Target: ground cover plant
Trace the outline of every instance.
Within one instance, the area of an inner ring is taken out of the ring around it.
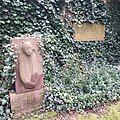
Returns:
[[[119,88],[120,84],[119,80],[120,76],[119,71],[117,71],[116,67],[107,65],[103,65],[99,67],[97,67],[94,65],[92,65],[86,68],[84,64],[78,63],[77,60],[70,62],[57,73],[56,72],[56,76],[51,76],[51,81],[47,82],[46,81],[46,86],[48,86],[48,89],[45,95],[45,104],[44,108],[50,109],[56,111],[68,111],[72,110],[79,111],[82,109],[91,109],[94,107],[99,106],[102,104],[107,103],[111,101],[115,101],[119,100],[120,96],[120,90]]]
[[[20,36],[24,34],[41,35],[43,44],[41,45],[44,59],[44,68],[46,84],[48,88],[45,96],[45,100],[44,109],[52,109],[58,111],[62,110],[77,109],[75,110],[83,109],[87,107],[91,107],[100,103],[119,99],[119,73],[114,67],[110,66],[102,66],[104,62],[108,62],[112,64],[114,62],[120,60],[115,56],[119,55],[119,46],[115,44],[119,41],[119,38],[118,32],[119,30],[119,26],[116,30],[116,23],[112,25],[112,31],[109,23],[111,23],[114,17],[111,15],[116,15],[116,19],[118,19],[119,13],[113,14],[117,7],[110,8],[111,4],[111,0],[106,9],[105,5],[102,1],[98,0],[99,1],[92,0],[88,2],[84,0],[67,1],[66,4],[64,0],[34,0],[36,1],[28,0],[1,0],[0,3],[0,67],[0,118],[3,120],[10,119],[10,112],[8,91],[12,87],[14,80],[15,75],[13,71],[14,67],[13,60],[14,57],[10,47],[10,37]],[[108,29],[106,29],[106,42],[81,42],[79,43],[74,41],[73,37],[74,31],[68,22],[78,22],[80,19],[80,22],[85,21],[92,23],[99,23],[107,24]],[[63,17],[63,9],[64,7],[71,13],[70,16]],[[96,65],[89,68],[95,67],[95,69],[91,70],[87,73],[88,68],[87,66],[91,63]],[[108,9],[109,16],[107,17],[106,11]],[[80,93],[80,96],[76,97],[73,93],[77,95]],[[96,93],[92,94],[96,96],[91,96],[93,91]],[[100,71],[96,74],[95,70]],[[81,103],[80,103],[76,101],[81,100]],[[109,83],[108,79],[112,79]],[[77,60],[72,59],[77,57]],[[110,53],[110,57],[108,54],[105,53]],[[102,74],[105,72],[107,75]],[[75,106],[79,103],[78,107]],[[70,65],[72,60],[72,66]],[[81,6],[83,6],[82,11]],[[90,98],[93,100],[91,102]],[[96,62],[99,61],[99,64]],[[113,91],[110,89],[113,88]],[[113,13],[109,11],[113,11]],[[117,58],[117,60],[113,59]],[[100,88],[104,88],[103,90]],[[64,98],[60,97],[64,96]],[[91,80],[91,82],[88,81]]]

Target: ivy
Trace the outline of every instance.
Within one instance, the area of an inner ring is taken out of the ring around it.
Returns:
[[[120,18],[119,20],[120,16],[120,9],[119,7],[120,1],[114,0],[116,1],[110,0],[107,3],[107,7],[109,11],[108,10],[109,21],[106,27],[106,39],[104,43],[104,55],[107,59],[107,61],[111,64],[117,64],[117,65],[119,64],[120,50],[119,46],[120,42],[119,43],[120,39]]]
[[[94,0],[87,1],[83,0],[76,0],[72,1],[72,0],[65,6],[67,6],[68,12],[70,12],[71,17],[71,21],[80,23],[81,22],[97,23],[101,23],[105,24],[107,23],[107,19],[106,8],[104,2],[101,0],[96,0],[98,1]]]
[[[113,43],[117,36],[117,39],[119,42],[118,33],[115,26],[112,30],[109,23],[113,21],[112,17],[110,22],[106,13],[106,7],[104,3],[100,0],[92,0],[88,1],[84,0],[73,0],[75,1],[70,0],[66,1],[62,0],[7,0],[1,0],[0,3],[0,80],[0,111],[1,115],[1,119],[8,119],[9,115],[9,101],[8,92],[12,85],[14,81],[14,77],[15,75],[13,71],[14,67],[12,53],[9,43],[11,37],[15,37],[27,34],[34,35],[38,34],[42,36],[42,49],[44,60],[44,66],[46,81],[46,85],[50,86],[51,89],[54,89],[54,85],[59,84],[60,80],[64,79],[69,78],[65,83],[69,82],[70,78],[76,77],[73,76],[77,74],[72,71],[76,66],[73,66],[71,73],[72,77],[67,75],[68,76],[60,76],[61,72],[63,67],[67,67],[66,64],[76,56],[73,55],[78,55],[79,63],[89,63],[97,61],[104,62],[106,57],[109,61],[110,57],[112,57],[112,62],[118,53],[118,49],[114,48],[114,51],[109,47],[111,43],[113,47],[118,42]],[[79,43],[74,41],[73,35],[75,30],[70,26],[69,22],[83,22],[98,23],[107,24],[106,35],[107,35],[106,39],[107,41],[103,42],[84,42],[86,43],[81,42]],[[74,100],[75,95],[70,94],[73,98],[71,100],[69,95],[64,94],[65,98],[64,99],[68,103],[72,103],[75,99]],[[81,103],[86,107],[95,104],[95,103],[88,105]],[[88,98],[89,100],[90,93],[86,97],[86,102]],[[69,104],[64,108],[70,108]],[[48,93],[52,95],[56,94],[51,92],[52,93]],[[63,93],[59,96],[61,97],[64,92],[63,88]],[[77,67],[75,72],[78,72]],[[52,102],[51,104],[46,104],[52,106]],[[64,73],[69,74],[67,71]],[[76,102],[74,107],[77,106]],[[109,57],[108,52],[111,56]],[[65,9],[65,14],[63,13]],[[118,26],[117,30],[120,28]],[[113,15],[113,13],[109,13]],[[109,52],[107,51],[109,48]],[[113,25],[116,26],[116,24]],[[69,88],[68,91],[69,93]]]
[[[119,89],[120,83],[119,81],[120,75],[115,66],[111,66],[103,64],[102,63],[102,67],[100,67],[96,66],[97,63],[94,64],[88,67],[88,64],[86,67],[86,64],[81,64],[81,62],[78,62],[78,60],[76,56],[74,56],[74,60],[72,60],[68,61],[66,66],[63,66],[59,72],[54,72],[56,73],[55,76],[51,76],[53,81],[49,82],[46,82],[46,86],[48,86],[48,87],[45,94],[45,99],[43,108],[45,108],[45,110],[52,110],[60,112],[63,111],[68,111],[73,110],[78,111],[87,109],[91,109],[94,107],[99,106],[102,104],[107,103],[112,101],[116,101],[120,99],[120,93]]]

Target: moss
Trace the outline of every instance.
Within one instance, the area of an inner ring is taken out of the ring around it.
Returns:
[[[55,118],[57,115],[57,113],[55,112],[50,111],[50,112],[43,113],[39,115],[35,114],[32,116],[25,119],[23,120],[49,120]]]
[[[100,116],[92,113],[87,115],[80,115],[78,116],[78,120],[120,120],[120,103],[119,101],[116,105],[112,105],[108,107],[108,109],[107,113]]]

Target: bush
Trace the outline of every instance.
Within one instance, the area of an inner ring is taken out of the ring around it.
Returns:
[[[68,62],[60,71],[59,69],[59,74],[51,76],[50,77],[50,82],[49,80],[46,84],[47,86],[47,90],[45,94],[45,98],[44,107],[49,110],[62,111],[72,110],[76,110],[78,111],[82,109],[92,108],[111,101],[115,101],[119,99],[120,97],[120,83],[119,78],[120,80],[120,74],[114,66],[105,65],[105,64],[99,67],[96,67],[96,65],[89,66],[89,67],[77,62],[75,58],[74,61],[68,61]]]

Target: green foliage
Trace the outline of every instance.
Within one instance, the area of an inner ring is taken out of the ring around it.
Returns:
[[[0,85],[1,89],[0,90],[0,103],[5,103],[7,94],[9,89],[14,81],[14,74],[13,69],[14,67],[12,53],[10,49],[9,43],[10,41],[10,37],[20,36],[24,34],[38,34],[42,35],[43,46],[44,66],[46,81],[47,85],[54,91],[47,93],[56,96],[56,85],[58,86],[57,89],[60,89],[64,94],[64,91],[68,90],[70,95],[63,94],[58,92],[58,96],[60,94],[60,97],[64,96],[64,101],[67,101],[62,107],[65,105],[65,109],[68,109],[72,107],[78,109],[82,107],[77,108],[74,100],[78,100],[78,98],[74,98],[73,92],[71,88],[78,85],[85,84],[87,87],[86,83],[81,83],[77,82],[82,80],[80,79],[88,79],[84,76],[87,74],[82,74],[79,69],[76,65],[69,68],[72,70],[64,70],[64,68],[69,62],[73,58],[77,55],[80,60],[77,64],[80,64],[85,61],[90,62],[100,60],[102,61],[104,56],[104,44],[99,42],[88,43],[88,42],[84,43],[80,42],[81,43],[74,42],[73,35],[74,31],[68,23],[70,18],[67,15],[65,19],[63,19],[62,9],[63,7],[68,7],[69,11],[73,11],[72,17],[72,21],[87,21],[91,23],[95,22],[106,23],[106,16],[105,5],[100,1],[91,0],[91,2],[84,0],[78,0],[71,2],[69,2],[64,5],[64,0],[24,0],[1,0],[0,3],[0,61],[0,80],[1,78]],[[0,105],[2,112],[1,119],[7,119],[9,108],[9,103],[8,105],[9,97],[6,104]],[[51,108],[61,110],[59,109],[63,109],[57,101],[55,104],[58,104],[58,108],[49,107]],[[90,95],[86,93],[86,97],[81,99],[86,101]],[[72,83],[72,79],[76,79],[77,83]],[[76,86],[74,90],[76,95],[78,95]],[[51,106],[54,106],[54,101],[52,102],[50,100]],[[93,105],[89,104],[83,107],[89,107]],[[67,87],[68,82],[71,86]],[[8,43],[7,47],[3,47]],[[62,86],[65,84],[66,88]],[[83,9],[80,8],[81,4]],[[88,86],[88,91],[90,89]],[[81,105],[83,103],[80,103],[80,107]],[[83,75],[83,78],[80,77]],[[74,72],[75,66],[76,68]],[[63,82],[59,80],[63,80]],[[5,97],[5,102],[4,100]]]
[[[120,56],[120,46],[119,48],[120,44],[120,9],[119,4],[120,6],[120,1],[118,0],[112,1],[114,0],[108,0],[107,5],[108,11],[109,21],[106,27],[106,40],[104,42],[104,55],[107,59],[107,61],[111,64],[119,64],[120,62],[119,60]]]
[[[6,94],[8,94],[8,90],[12,87],[12,84],[14,80],[14,73],[13,69],[14,67],[14,63],[13,61],[14,57],[10,51],[10,47],[9,45],[10,41],[10,37],[14,37],[19,36],[26,34],[35,34],[38,32],[43,35],[47,32],[56,35],[56,42],[58,38],[59,40],[64,43],[62,44],[63,46],[65,42],[68,42],[68,46],[66,46],[66,48],[72,46],[71,38],[69,32],[68,34],[67,29],[64,29],[64,26],[62,18],[61,9],[61,2],[48,0],[42,1],[37,0],[33,1],[25,0],[10,0],[12,1],[6,0],[1,0],[0,3],[0,51],[0,99],[0,104]],[[1,103],[0,106],[1,108],[5,109],[5,110],[1,116],[2,118],[0,119],[8,119],[4,116],[8,116],[5,114],[7,114],[6,110],[9,108],[8,99],[6,104],[4,107]],[[55,52],[54,50],[55,56],[59,56],[55,49]]]
[[[119,99],[120,97],[120,92],[119,88],[120,84],[119,77],[120,79],[120,75],[119,73],[115,67],[103,64],[102,66],[98,67],[96,67],[96,64],[98,63],[94,63],[95,65],[87,66],[78,62],[76,56],[74,56],[74,61],[72,60],[67,62],[66,66],[65,66],[59,70],[59,73],[54,76],[52,76],[50,81],[46,83],[46,86],[48,86],[45,96],[45,105],[44,107],[49,110],[49,109],[57,111],[77,110],[78,111],[82,109],[92,108],[101,104],[104,103],[111,101],[115,101]]]
[[[67,5],[66,5],[70,15],[71,15],[71,21],[80,23],[81,22],[97,23],[101,23],[105,24],[107,23],[107,19],[106,8],[104,2],[101,0],[96,0],[98,1],[94,0],[87,1],[83,0],[70,0],[70,3],[69,1]],[[70,16],[67,17],[70,19]]]
[[[0,92],[0,104],[1,102],[0,109],[0,119],[3,120],[10,120],[10,109],[8,105],[9,103],[9,97],[6,93],[2,92],[1,94]]]
[[[0,75],[1,79],[0,80],[0,118],[3,120],[7,120],[5,119],[9,120],[10,118],[9,119],[10,115],[10,109],[9,102],[8,89],[10,88],[14,81],[14,76],[13,67],[14,69],[13,58],[14,58],[12,50],[10,46],[10,44],[7,44],[3,46],[1,51],[3,51],[1,52],[5,55],[3,57],[2,55],[1,62],[5,63],[3,64],[1,64],[1,68],[3,69],[0,69],[1,70]]]

